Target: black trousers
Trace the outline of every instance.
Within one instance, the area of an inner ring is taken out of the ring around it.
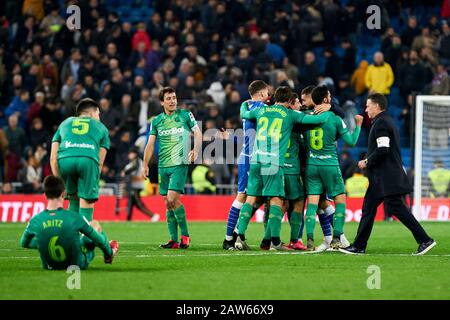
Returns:
[[[369,184],[369,187],[364,198],[361,221],[360,221],[357,233],[353,245],[358,248],[365,249],[372,230],[378,206],[384,201],[385,207],[389,214],[394,216],[410,230],[418,244],[429,241],[431,239],[406,205],[405,195],[380,196],[379,190]]]
[[[152,217],[154,213],[146,207],[142,200],[140,196],[140,191],[142,190],[130,190],[129,193],[127,211],[127,219],[129,222],[132,218],[132,212],[134,207],[136,207],[147,216]]]

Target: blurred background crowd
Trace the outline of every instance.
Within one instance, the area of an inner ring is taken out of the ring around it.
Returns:
[[[180,108],[190,109],[205,130],[211,128],[235,129],[240,127],[239,108],[242,101],[249,98],[247,87],[252,80],[262,79],[274,87],[286,85],[298,92],[307,85],[326,84],[345,112],[347,125],[352,129],[354,114],[364,114],[365,97],[371,92],[379,92],[389,97],[390,111],[402,132],[402,154],[407,168],[411,166],[411,118],[414,113],[414,96],[420,93],[446,95],[450,92],[448,71],[450,64],[450,8],[447,1],[329,0],[269,1],[247,0],[169,0],[161,1],[139,0],[2,0],[0,4],[0,180],[3,192],[40,192],[42,179],[50,173],[48,161],[51,138],[61,121],[74,114],[76,104],[81,98],[88,97],[98,100],[101,106],[101,119],[110,131],[111,145],[101,179],[106,183],[119,182],[121,172],[128,162],[128,153],[132,146],[146,135],[149,120],[162,111],[157,92],[166,85],[176,89]],[[365,121],[363,133],[357,148],[351,149],[340,147],[341,166],[345,179],[353,177],[361,178],[356,183],[364,184],[362,174],[355,169],[356,160],[364,155],[369,121]],[[215,185],[236,183],[237,170],[234,165],[213,164],[205,160],[211,186],[205,193],[216,193]],[[66,28],[66,8],[73,3],[81,8],[81,30],[71,31]],[[381,29],[367,30],[367,6],[376,4],[381,10]],[[156,166],[152,165],[152,181],[156,183]],[[20,182],[20,189],[13,191],[13,182]],[[205,136],[205,146],[214,138]]]

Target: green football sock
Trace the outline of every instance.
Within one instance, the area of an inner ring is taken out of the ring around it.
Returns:
[[[79,212],[80,207],[79,206],[79,199],[77,198],[71,199],[73,198],[69,199],[69,205],[68,210],[76,212]]]
[[[80,208],[79,211],[80,214],[84,217],[90,222],[93,220],[93,214],[94,208]]]
[[[346,209],[346,204],[344,203],[340,203],[335,205],[336,209],[334,214],[333,223],[333,236],[338,237],[343,234],[343,228],[345,223]]]
[[[167,210],[166,213],[166,217],[168,228],[169,233],[172,241],[178,242],[178,224],[173,210]]]
[[[318,204],[308,204],[306,214],[306,224],[305,222],[306,228],[307,238],[310,239],[314,239],[314,232],[316,220],[316,212],[318,208]]]
[[[283,213],[280,207],[276,205],[271,205],[270,208],[268,227],[270,230],[270,234],[272,238],[280,238],[281,228],[281,222],[283,217]]]
[[[299,212],[293,211],[291,214],[289,222],[290,222],[291,230],[291,241],[295,241],[294,242],[298,241],[300,229],[302,222],[303,218],[303,214]]]
[[[252,207],[249,203],[245,203],[242,207],[240,211],[238,223],[238,234],[243,235],[244,235],[248,226],[250,220],[252,216]]]
[[[189,236],[188,228],[187,223],[185,210],[184,205],[181,205],[181,206],[174,210],[173,211],[175,215],[176,219],[177,222],[180,228],[181,234],[183,236]]]

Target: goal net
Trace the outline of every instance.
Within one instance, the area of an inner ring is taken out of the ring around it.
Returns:
[[[450,221],[450,105],[450,96],[436,96],[420,95],[416,97],[415,138],[414,173],[414,214],[417,219],[421,220],[444,221]]]

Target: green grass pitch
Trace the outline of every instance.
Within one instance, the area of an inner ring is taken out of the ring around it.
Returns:
[[[425,256],[417,257],[409,255],[417,248],[411,234],[398,222],[384,222],[375,224],[367,254],[363,256],[349,256],[338,253],[307,254],[261,251],[258,247],[263,228],[262,224],[251,223],[248,232],[248,242],[254,250],[246,252],[226,252],[221,247],[226,223],[189,223],[192,245],[188,250],[164,250],[158,248],[158,244],[167,240],[167,230],[164,222],[156,223],[104,223],[103,227],[110,239],[117,239],[121,244],[120,251],[112,265],[104,265],[100,250],[87,271],[81,271],[81,289],[69,290],[65,285],[70,274],[63,271],[48,271],[41,269],[37,251],[19,248],[19,238],[24,228],[23,224],[0,224],[0,299],[158,299],[165,300],[188,299],[411,299],[450,299],[450,223],[423,223],[424,227],[439,244]],[[372,274],[367,271],[370,265],[379,266],[381,273],[381,288],[369,290],[366,281]],[[357,223],[346,224],[346,233],[350,241],[355,236]],[[289,229],[287,224],[283,223],[282,237],[287,240]],[[322,239],[317,231],[317,239]]]

